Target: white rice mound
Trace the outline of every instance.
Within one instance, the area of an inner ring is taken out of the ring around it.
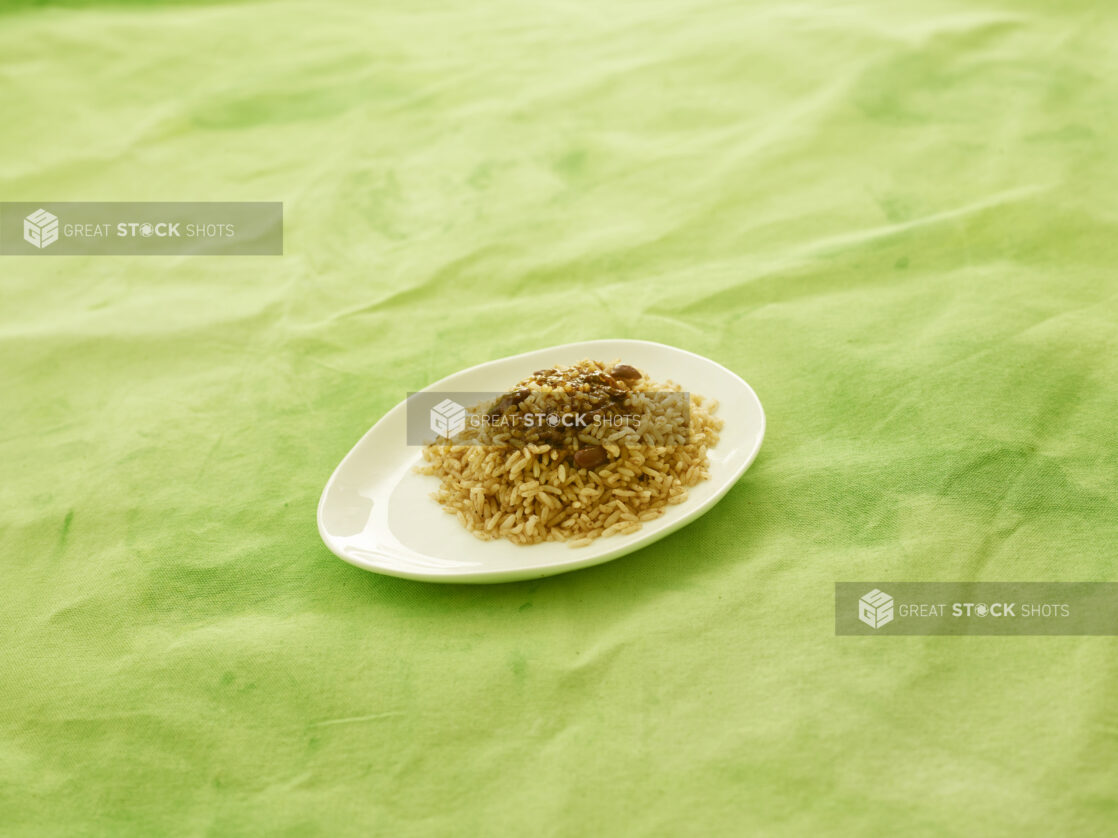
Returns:
[[[575,547],[587,545],[598,537],[632,533],[664,513],[666,507],[686,501],[688,488],[710,477],[708,449],[716,445],[723,422],[714,415],[719,403],[695,394],[684,394],[677,383],[656,383],[642,370],[640,379],[630,385],[622,406],[628,415],[639,415],[639,422],[620,428],[601,423],[569,432],[561,445],[522,441],[499,427],[469,428],[450,440],[441,440],[425,446],[419,472],[438,477],[441,485],[431,496],[480,540],[505,539],[524,546],[549,541],[564,541]],[[544,410],[570,398],[562,388],[528,378],[517,385],[530,391],[517,410]],[[594,468],[575,467],[570,450],[597,445],[603,447],[609,459]],[[553,370],[561,377],[578,373],[608,372],[617,365],[588,360]],[[471,407],[472,415],[489,412],[492,403]]]

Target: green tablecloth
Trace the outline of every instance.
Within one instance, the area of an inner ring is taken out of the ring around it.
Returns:
[[[12,5],[0,17],[0,181],[4,200],[283,200],[287,230],[283,257],[6,257],[0,260],[2,603],[0,614],[0,833],[6,836],[163,835],[1112,835],[1118,822],[1118,641],[1111,638],[835,638],[832,584],[837,580],[1098,580],[1118,578],[1118,361],[1117,19],[1104,3],[425,3],[308,2]],[[354,441],[405,393],[464,366],[551,344],[600,337],[647,338],[716,358],[752,382],[766,406],[770,429],[758,462],[710,514],[646,550],[600,567],[533,583],[447,588],[375,576],[339,562],[318,541],[314,507],[329,473]]]

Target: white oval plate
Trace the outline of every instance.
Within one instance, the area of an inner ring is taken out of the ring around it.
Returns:
[[[363,436],[336,468],[321,496],[317,514],[319,533],[331,551],[349,563],[381,574],[431,582],[488,583],[542,577],[599,564],[637,550],[673,532],[706,512],[727,492],[752,463],[761,447],[766,421],[760,401],[749,385],[737,375],[707,358],[663,344],[637,340],[595,340],[547,348],[489,362],[459,372],[430,385],[427,390],[468,391],[502,391],[538,369],[589,358],[606,362],[618,359],[647,371],[656,381],[671,380],[692,392],[719,400],[718,416],[726,421],[718,445],[709,451],[711,478],[689,489],[688,499],[632,534],[601,537],[587,547],[573,548],[557,541],[525,546],[502,540],[480,542],[429,496],[438,486],[437,478],[413,471],[422,460],[420,447],[406,445],[405,401],[395,406]]]

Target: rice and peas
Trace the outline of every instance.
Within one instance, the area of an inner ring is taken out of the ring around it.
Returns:
[[[646,373],[626,364],[584,360],[572,365],[539,370],[496,399],[467,409],[467,427],[451,438],[442,438],[424,447],[422,473],[438,477],[442,483],[432,496],[472,534],[483,540],[503,538],[521,545],[560,540],[581,547],[601,536],[631,533],[663,514],[668,506],[685,501],[688,488],[709,478],[707,449],[716,445],[723,420],[714,416],[718,402],[682,391],[678,384],[653,382]]]

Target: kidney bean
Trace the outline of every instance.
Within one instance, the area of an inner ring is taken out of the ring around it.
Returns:
[[[574,453],[573,457],[575,465],[579,467],[588,469],[596,467],[606,460],[606,453],[604,448],[600,446],[594,446],[586,448],[580,449]]]

